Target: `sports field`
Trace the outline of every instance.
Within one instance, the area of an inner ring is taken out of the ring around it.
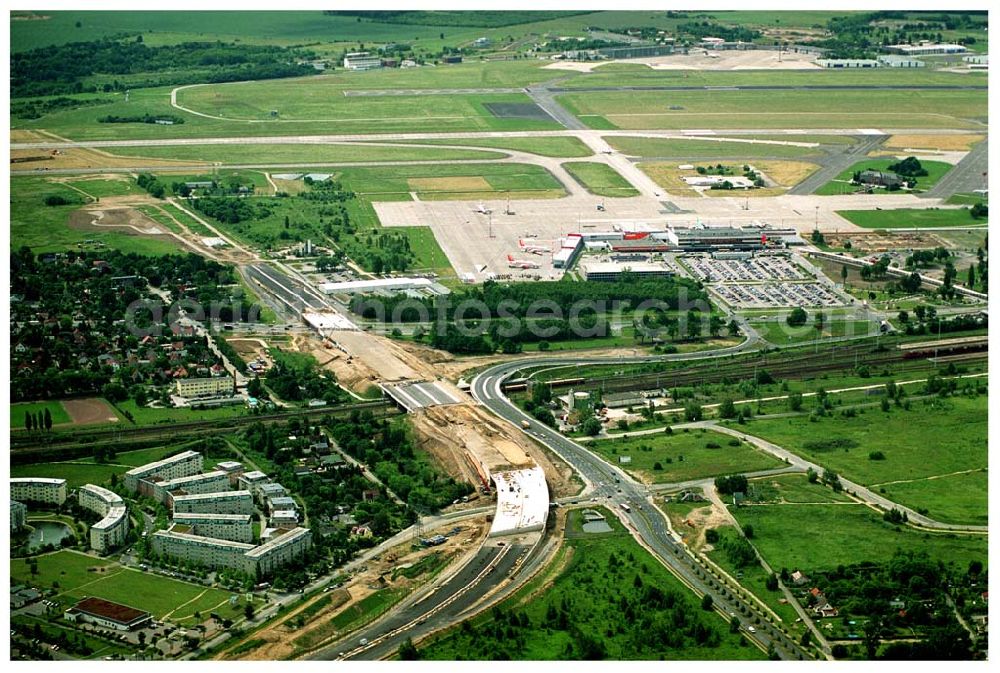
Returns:
[[[205,618],[212,610],[235,617],[242,614],[243,605],[240,601],[235,608],[228,606],[230,593],[219,589],[204,587],[120,566],[119,564],[67,550],[38,556],[38,575],[33,575],[23,559],[11,559],[10,575],[13,579],[31,586],[57,589],[53,599],[60,603],[60,608],[65,609],[86,597],[97,597],[149,611],[158,621],[166,618],[182,624],[194,624],[194,612],[200,612]]]
[[[987,223],[986,219],[974,219],[966,208],[934,209],[903,209],[881,210],[837,211],[842,217],[859,226],[871,229],[902,228],[924,228],[947,227],[980,226],[985,227]]]
[[[888,171],[890,165],[898,162],[897,158],[887,158],[885,159],[872,159],[858,162],[840,174],[830,182],[818,189],[814,194],[821,195],[836,195],[853,193],[857,188],[857,186],[849,184],[855,172],[866,170]],[[924,191],[929,189],[946,173],[951,170],[952,165],[944,162],[928,161],[921,160],[921,165],[929,174],[917,178],[917,190]],[[881,193],[885,193],[885,190],[876,190]]]
[[[772,91],[736,91],[656,92],[640,91],[618,92],[592,92],[559,95],[558,100],[591,128],[598,129],[804,128],[829,128],[887,126],[919,128],[976,128],[986,117],[986,91],[880,91],[877,97],[869,91],[782,91],[778,96]]]
[[[747,472],[782,467],[784,463],[746,443],[731,437],[703,429],[695,430],[676,430],[670,435],[662,433],[589,442],[585,445],[608,461],[622,468],[649,483],[673,483],[739,472]],[[620,459],[624,456],[630,457],[631,463],[621,464]],[[738,442],[738,446],[731,446],[730,441]]]
[[[846,418],[838,413],[809,422],[804,416],[754,420],[746,433],[764,438],[842,475],[879,491],[894,492],[900,503],[915,509],[925,509],[932,518],[959,523],[976,523],[987,510],[985,489],[977,485],[978,477],[970,477],[969,481],[949,481],[938,483],[940,478],[987,467],[987,396],[969,397],[953,396],[912,401],[909,411],[893,405],[887,413],[877,408],[858,409],[856,417]],[[969,483],[971,488],[949,490],[948,483]],[[905,481],[906,485],[893,489],[893,482]],[[872,459],[873,452],[881,452],[883,459]],[[942,507],[942,495],[951,501]],[[804,408],[808,410],[814,403],[807,401]]]
[[[626,197],[637,196],[639,193],[627,180],[611,167],[605,164],[594,162],[567,162],[562,165],[588,192],[599,196],[620,197]]]
[[[53,425],[68,424],[71,420],[61,402],[57,401],[44,402],[17,403],[10,405],[10,427],[12,431],[25,430],[25,418],[27,414],[34,414],[41,417],[47,409],[52,419]]]

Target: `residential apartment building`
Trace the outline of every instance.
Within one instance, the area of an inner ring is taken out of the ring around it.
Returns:
[[[211,568],[230,568],[240,570],[244,568],[244,555],[255,547],[252,544],[219,539],[186,533],[160,530],[152,535],[152,548],[156,554],[199,564]]]
[[[138,491],[140,480],[157,477],[163,480],[169,480],[198,474],[203,471],[203,457],[200,453],[193,451],[186,451],[174,456],[138,467],[132,469],[125,473],[123,484],[127,490],[134,493]]]
[[[223,491],[229,488],[229,477],[224,471],[214,471],[206,473],[188,476],[157,483],[154,490],[154,498],[161,503],[167,503],[167,494],[183,490],[184,495],[208,493]]]
[[[301,557],[311,546],[311,530],[304,528],[296,528],[283,534],[274,536],[267,542],[246,553],[245,570],[248,574],[256,574],[269,575],[279,568]]]
[[[25,478],[10,478],[10,498],[22,502],[30,502],[61,505],[65,502],[67,495],[66,479],[31,477]]]
[[[233,514],[252,514],[254,510],[252,494],[246,490],[239,490],[175,496],[171,499],[174,516],[180,513]]]
[[[175,380],[176,395],[186,398],[194,398],[228,396],[235,394],[235,380],[230,375],[221,377],[193,378],[180,378]]]
[[[243,474],[237,479],[239,487],[249,491],[255,495],[258,493],[258,488],[262,485],[270,482],[270,478],[264,473],[260,471],[251,471]]]
[[[253,540],[252,516],[248,514],[181,513],[175,513],[173,516],[174,530],[178,532],[189,532],[196,535],[250,544]],[[179,526],[185,526],[190,530],[179,530]]]
[[[27,519],[27,506],[20,502],[14,500],[10,500],[10,532],[13,533],[25,527]]]
[[[231,487],[237,487],[238,483],[238,478],[243,474],[245,469],[242,463],[235,461],[226,461],[218,463],[215,467],[216,470],[220,470],[226,473],[229,477]]]
[[[102,519],[90,527],[90,544],[93,549],[103,554],[124,544],[129,528],[129,521],[126,507],[122,498],[110,490],[92,484],[88,484],[81,487],[78,492],[78,504],[83,508],[101,515]]]
[[[298,506],[296,502],[292,497],[286,496],[279,496],[267,500],[268,511],[271,512],[286,510],[297,510]]]

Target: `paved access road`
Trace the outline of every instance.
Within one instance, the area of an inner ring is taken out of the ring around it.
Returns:
[[[526,421],[529,426],[527,433],[548,447],[574,468],[585,481],[590,496],[610,506],[639,541],[663,561],[679,578],[699,595],[708,594],[713,597],[714,605],[724,614],[740,614],[745,606],[756,616],[755,606],[739,599],[730,591],[723,591],[716,581],[714,586],[709,585],[708,573],[673,534],[664,515],[652,505],[652,494],[646,487],[575,442],[530,417],[511,403],[501,390],[502,382],[527,364],[515,361],[494,366],[479,374],[472,382],[472,395],[496,415],[518,426]],[[739,352],[752,347],[757,339],[753,337],[736,346],[712,352],[688,355],[593,359],[553,358],[545,364],[603,364],[649,362],[668,360],[706,359]],[[763,619],[755,634],[746,634],[764,650],[773,645],[778,656],[784,659],[798,659],[806,656],[802,648]]]
[[[868,137],[859,144],[848,146],[841,154],[832,154],[824,162],[820,169],[787,191],[789,195],[807,195],[812,194],[818,189],[832,180],[856,163],[863,160],[889,137],[881,134]]]
[[[945,199],[958,192],[971,192],[975,189],[987,189],[988,151],[988,140],[984,140],[972,148],[970,152],[957,164],[951,169],[929,190],[920,196],[927,198],[940,198]]]
[[[389,615],[370,626],[355,632],[345,639],[318,650],[306,658],[313,660],[349,659],[376,660],[392,656],[406,638],[416,639],[459,621],[462,614],[496,588],[500,581],[515,572],[533,548],[526,545],[489,541],[476,554],[474,558],[451,577],[433,584],[429,591],[422,592],[409,601],[391,610]]]

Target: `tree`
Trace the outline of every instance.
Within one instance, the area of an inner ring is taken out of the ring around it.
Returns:
[[[794,412],[801,411],[803,403],[803,397],[801,393],[793,393],[788,396],[788,405],[790,410]]]
[[[145,646],[146,636],[145,632],[141,631],[138,634],[138,641],[140,648],[144,648]]]
[[[44,410],[44,426],[46,431],[50,431],[52,427],[53,423],[50,411],[47,406]]]
[[[701,603],[701,608],[706,611],[711,611],[713,608],[714,601],[711,595],[706,593],[703,597]]]
[[[970,289],[975,287],[976,279],[976,273],[974,265],[970,265],[968,269],[968,273],[967,278],[966,287],[971,288]]]
[[[907,311],[904,310],[899,312],[898,317],[899,321],[904,324],[909,322],[909,315]]]
[[[727,419],[736,418],[737,412],[734,402],[731,398],[727,398],[720,404],[719,413],[720,418]]]
[[[252,603],[247,603],[244,608],[244,613],[246,620],[250,621],[253,620],[255,611],[254,607]]]
[[[772,591],[776,591],[779,587],[779,583],[777,575],[772,573],[767,576],[766,582],[766,586],[767,590]]]
[[[592,416],[583,421],[581,427],[582,431],[588,436],[596,436],[601,432],[602,426],[600,420],[594,416]]]
[[[809,647],[811,640],[812,632],[808,630],[804,631],[800,639],[800,642],[803,647]]]
[[[818,332],[822,332],[825,322],[825,314],[822,312],[817,312],[814,317],[814,324],[815,328]]]
[[[24,426],[26,431],[32,431],[32,416],[30,412],[25,412],[24,419]]]
[[[420,654],[419,652],[413,643],[411,638],[407,637],[404,642],[400,646],[398,652],[399,659],[403,661],[414,661],[420,659]]]
[[[703,410],[700,404],[693,402],[689,402],[685,407],[684,414],[685,412],[685,419],[689,422],[696,422],[701,420],[703,416]]]
[[[786,319],[787,324],[792,327],[799,327],[805,325],[808,316],[803,308],[799,307],[795,307],[789,314]]]
[[[754,530],[751,524],[745,524],[743,527],[743,531],[745,538],[752,539],[754,535]]]
[[[740,622],[739,617],[735,616],[731,616],[729,627],[730,633],[738,633],[740,629]]]
[[[739,335],[740,330],[738,322],[734,319],[731,319],[727,325],[727,331],[730,337]]]
[[[842,265],[840,274],[842,281],[842,283],[846,286],[849,273],[848,269],[846,265]]]

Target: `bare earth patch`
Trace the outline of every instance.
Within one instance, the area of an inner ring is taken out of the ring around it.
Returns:
[[[119,422],[119,418],[113,408],[103,398],[87,398],[85,399],[76,399],[63,401],[62,404],[71,418],[74,425],[84,425]]]
[[[975,134],[944,134],[940,135],[926,134],[900,134],[891,136],[882,146],[887,148],[906,149],[910,148],[945,151],[961,151],[970,150],[973,145],[983,140],[986,136]]]

